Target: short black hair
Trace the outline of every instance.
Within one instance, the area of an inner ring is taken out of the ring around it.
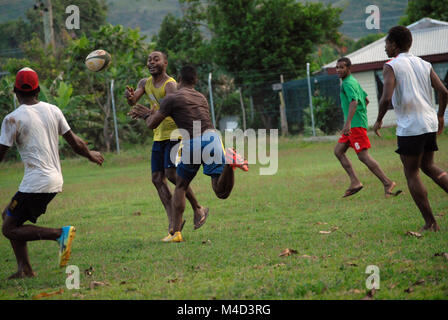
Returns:
[[[154,52],[158,52],[161,53],[165,61],[168,61],[168,57],[166,53],[160,50],[154,50],[150,52],[150,54]]]
[[[16,87],[14,85],[14,89],[13,90],[16,95],[26,97],[38,96],[39,92],[40,92],[40,88],[39,86],[35,89],[31,91],[22,91]],[[26,86],[28,85],[23,85]]]
[[[387,40],[396,44],[396,45],[400,50],[401,51],[405,51],[405,52],[409,51],[410,48],[412,44],[412,35],[409,29],[403,26],[396,26],[392,28],[388,31],[388,35],[386,39]]]
[[[341,58],[337,60],[337,63],[341,62],[345,62],[345,63],[347,67],[351,67],[352,63],[351,65],[351,60],[349,58],[345,57],[341,57]]]
[[[192,85],[196,84],[197,80],[197,75],[195,67],[191,65],[186,65],[185,67],[184,65],[180,71],[180,73],[181,81],[187,84]]]

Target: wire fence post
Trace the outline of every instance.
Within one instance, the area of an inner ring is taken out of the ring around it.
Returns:
[[[210,71],[208,79],[209,90],[210,100],[210,105],[212,117],[212,120],[214,128],[216,129],[216,125],[214,109],[213,99],[212,86],[211,79],[212,81],[212,74]]]
[[[244,104],[243,100],[241,87],[239,88],[240,102],[242,110],[243,120],[243,130],[246,131],[246,117]]]
[[[310,75],[310,63],[306,63],[307,71],[308,86],[309,100],[311,113],[311,117],[312,125],[313,136],[316,136],[314,118],[313,106],[311,90]]]
[[[112,79],[111,82],[111,87],[110,87],[112,103],[113,115],[115,131],[116,143],[117,150],[117,154],[120,154],[120,150],[118,132],[118,128],[117,121],[115,104],[114,97],[114,79]]]

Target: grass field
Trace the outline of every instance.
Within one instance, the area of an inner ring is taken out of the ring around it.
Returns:
[[[192,185],[201,204],[210,207],[210,218],[201,229],[193,231],[192,209],[188,206],[185,215],[187,221],[183,234],[187,242],[174,244],[161,243],[160,239],[166,235],[166,215],[150,180],[149,147],[139,147],[119,155],[107,154],[104,166],[99,168],[82,158],[63,161],[64,189],[50,204],[47,213],[40,218],[39,225],[55,227],[71,224],[78,228],[70,263],[81,269],[81,289],[69,290],[65,287],[66,271],[57,267],[57,243],[40,241],[29,243],[31,262],[38,276],[32,279],[4,281],[17,268],[12,250],[6,238],[0,236],[0,299],[31,299],[40,292],[64,291],[48,299],[360,299],[366,296],[366,266],[375,265],[380,268],[381,286],[373,299],[448,299],[448,259],[435,253],[448,252],[448,196],[425,176],[423,180],[429,192],[429,198],[441,228],[440,233],[424,233],[421,239],[406,235],[407,231],[418,231],[423,221],[408,192],[399,159],[395,152],[395,140],[391,129],[384,130],[385,138],[372,137],[372,154],[391,178],[404,190],[404,195],[385,200],[381,183],[357,160],[352,149],[348,154],[365,187],[361,192],[347,199],[340,198],[348,185],[348,178],[333,154],[334,142],[306,143],[299,138],[281,139],[279,146],[279,170],[275,176],[259,176],[257,164],[247,173],[236,171],[236,186],[229,200],[218,200],[213,194],[208,177],[199,173]],[[21,163],[2,163],[0,167],[0,205],[5,206],[19,185],[23,172]],[[436,154],[436,163],[448,170],[448,134],[438,138],[441,151]],[[287,248],[297,250],[297,254],[281,257],[280,253]],[[90,289],[92,280],[106,284]],[[90,276],[83,272],[91,266],[94,270]],[[318,233],[332,230],[330,234]]]

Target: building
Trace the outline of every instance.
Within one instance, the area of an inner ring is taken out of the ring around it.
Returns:
[[[383,83],[382,74],[383,64],[389,60],[385,51],[385,37],[376,41],[348,55],[352,63],[352,75],[358,80],[360,84],[367,93],[369,97],[370,103],[367,108],[368,114],[368,122],[369,126],[373,126],[377,117],[379,100],[381,96]],[[413,44],[409,52],[431,63],[435,71],[445,84],[448,85],[448,22],[445,22],[427,18],[424,18],[408,26],[412,33],[413,39]],[[395,113],[389,111],[386,115],[383,121],[383,126],[388,126],[395,125]],[[321,68],[329,74],[336,74],[336,60]],[[438,107],[438,100],[433,90],[433,105],[436,110]],[[448,111],[444,116],[448,121]]]

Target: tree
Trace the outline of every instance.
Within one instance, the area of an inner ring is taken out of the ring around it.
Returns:
[[[304,74],[306,63],[311,60],[310,55],[318,44],[326,42],[336,42],[339,38],[338,28],[342,23],[339,18],[341,10],[317,3],[308,3],[304,5],[293,0],[208,0],[207,19],[213,36],[211,41],[215,54],[216,62],[226,68],[235,78],[237,84],[246,86],[246,90],[250,91],[253,95],[255,104],[266,128],[272,128],[278,120],[278,96],[272,93],[270,86],[273,82],[278,82],[280,74],[290,79]]]
[[[447,11],[448,4],[448,0],[410,0],[406,9],[406,15],[399,22],[400,25],[408,25],[417,21],[425,17],[431,18],[443,21],[448,21],[448,9]]]

